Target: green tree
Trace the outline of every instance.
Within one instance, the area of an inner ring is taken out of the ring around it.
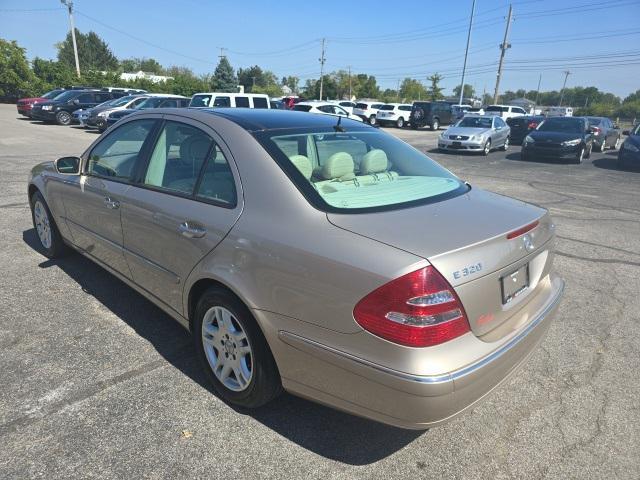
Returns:
[[[464,87],[463,94],[463,98],[473,98],[475,95],[475,90],[473,86],[469,84],[465,84]],[[453,93],[455,97],[459,99],[460,95],[460,89],[461,89],[460,85],[457,85],[457,86],[453,88]]]
[[[640,90],[636,90],[635,92],[627,96],[623,101],[623,103],[637,102],[640,101]]]
[[[356,75],[357,83],[357,88],[355,94],[358,98],[378,98],[381,94],[380,89],[377,84],[375,76],[363,74]]]
[[[239,67],[237,74],[238,80],[238,84],[245,86],[245,91],[250,92],[254,92],[254,86],[263,92],[266,89],[273,91],[280,90],[276,76],[273,72],[263,69],[256,65],[245,69]]]
[[[296,76],[285,76],[282,79],[281,84],[288,87],[292,90],[293,94],[298,92],[300,78]]]
[[[120,60],[119,65],[121,70],[125,72],[136,72],[142,70],[143,72],[152,73],[158,75],[162,75],[165,71],[161,64],[156,60],[152,58],[130,58],[126,59]]]
[[[429,98],[434,101],[444,98],[442,93],[443,89],[440,84],[444,77],[437,73],[434,74],[426,79],[431,82],[431,84],[427,92]]]
[[[95,32],[91,31],[85,35],[76,29],[76,36],[79,60],[81,72],[85,70],[113,71],[118,68],[118,61],[109,48],[108,44],[99,37]],[[71,33],[69,32],[63,42],[56,44],[58,51],[57,60],[75,70],[75,61]]]
[[[237,92],[238,80],[231,65],[226,56],[222,56],[217,66],[211,79],[211,87],[214,91],[223,92]]]
[[[423,84],[419,80],[411,78],[405,78],[402,82],[400,86],[400,96],[403,101],[408,101],[423,100],[427,98],[427,91]]]
[[[32,83],[34,78],[28,62],[26,58],[26,51],[14,41],[7,41],[0,38],[0,96],[5,97],[17,97],[31,93]]]

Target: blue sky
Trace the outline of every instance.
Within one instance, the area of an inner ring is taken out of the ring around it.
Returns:
[[[382,87],[395,88],[399,79],[409,76],[423,81],[434,72],[442,73],[446,95],[460,82],[471,0],[442,1],[406,0],[402,2],[337,0],[260,2],[249,0],[239,2],[204,0],[167,1],[163,0],[109,1],[75,0],[76,26],[83,32],[93,30],[106,40],[117,57],[153,57],[164,65],[185,65],[200,73],[213,71],[223,46],[234,68],[257,64],[281,76],[296,75],[303,79],[319,77],[320,38],[326,38],[326,71],[345,69],[350,65],[352,72],[374,74]],[[623,97],[640,88],[640,15],[640,0],[513,0],[514,18],[500,91],[520,88],[535,89],[542,73],[541,90],[561,89],[565,70],[570,70],[567,86],[594,86]],[[54,43],[63,39],[68,30],[67,12],[58,0],[0,0],[0,37],[16,41],[26,49],[29,57],[55,58]],[[472,84],[478,93],[493,92],[499,54],[498,46],[502,41],[509,0],[476,0],[476,14],[472,35],[466,83]]]

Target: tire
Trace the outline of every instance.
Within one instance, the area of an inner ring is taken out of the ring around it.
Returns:
[[[434,119],[430,127],[432,131],[436,131],[439,130],[439,123],[438,119]]]
[[[51,259],[61,258],[70,253],[71,249],[65,244],[46,202],[40,192],[35,192],[30,199],[30,205],[33,225],[37,235],[41,249],[46,256]]]
[[[228,403],[248,408],[257,408],[271,401],[281,393],[282,389],[280,377],[275,361],[263,334],[249,309],[231,292],[221,287],[211,287],[202,294],[196,306],[192,332],[195,349],[207,376],[218,396]]]
[[[375,115],[371,115],[368,120],[368,123],[373,126],[374,125],[376,124],[376,117]]]
[[[56,118],[56,122],[60,125],[70,125],[72,121],[72,117],[70,113],[63,110],[57,113],[55,117]]]
[[[401,129],[402,128],[404,127],[405,123],[403,117],[399,117],[397,121],[396,122],[396,127]]]
[[[576,158],[575,163],[580,164],[581,164],[585,157],[585,154],[586,150],[584,146],[582,146]]]
[[[502,151],[507,151],[509,146],[509,137],[507,137],[502,147],[501,148]]]
[[[483,156],[487,156],[490,153],[491,149],[491,141],[492,140],[488,139],[484,146],[482,153]]]

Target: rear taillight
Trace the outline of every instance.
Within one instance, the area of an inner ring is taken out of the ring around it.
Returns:
[[[593,134],[598,135],[601,133],[601,129],[598,127],[591,127],[591,130]]]
[[[359,301],[353,312],[356,322],[366,330],[389,341],[411,347],[425,347],[437,345],[446,342],[462,335],[470,330],[469,323],[463,307],[454,290],[434,267],[429,266],[400,277],[378,288]]]
[[[529,130],[533,130],[533,129],[537,128],[538,124],[538,123],[531,121],[533,122],[529,122],[528,127]]]
[[[535,221],[519,229],[513,231],[507,234],[507,239],[512,239],[517,237],[523,235],[531,230],[533,230],[539,223],[538,219]]]

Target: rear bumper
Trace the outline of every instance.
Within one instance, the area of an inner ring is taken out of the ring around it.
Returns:
[[[283,386],[292,393],[348,412],[402,428],[425,429],[447,422],[475,404],[506,380],[528,357],[543,338],[556,312],[564,290],[564,281],[557,277],[549,277],[544,290],[522,316],[523,325],[503,339],[494,343],[484,342],[470,333],[460,338],[467,342],[482,342],[488,353],[469,364],[452,371],[433,376],[415,375],[390,369],[333,347],[287,331],[279,330],[277,340],[273,337],[269,343],[278,342],[273,351],[281,371]],[[285,366],[282,362],[297,362],[296,367]]]

